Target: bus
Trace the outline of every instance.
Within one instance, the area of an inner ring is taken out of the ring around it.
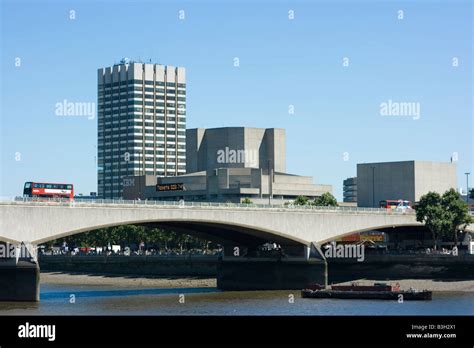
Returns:
[[[68,199],[73,200],[74,196],[74,189],[72,184],[48,183],[26,182],[24,186],[23,197],[31,197],[54,198],[64,198]]]
[[[407,200],[403,200],[399,199],[401,200],[384,200],[380,201],[379,206],[380,208],[393,209],[412,209],[412,202]]]

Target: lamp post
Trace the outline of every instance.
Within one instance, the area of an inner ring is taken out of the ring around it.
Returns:
[[[272,203],[273,179],[272,162],[270,158],[268,161],[268,186],[269,194],[268,192],[269,205],[273,204]]]
[[[470,173],[471,172],[468,172],[464,173],[466,176],[466,201],[468,204],[469,200],[469,182],[468,180]]]
[[[374,209],[375,205],[375,182],[374,178],[375,168],[374,166],[371,167],[372,171],[372,206]]]

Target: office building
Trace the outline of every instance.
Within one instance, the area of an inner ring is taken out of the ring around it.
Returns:
[[[176,176],[186,173],[186,77],[184,68],[154,64],[145,64],[124,59],[119,63],[109,67],[98,69],[98,195],[103,198],[110,199],[122,198],[123,177],[148,175],[159,176]]]

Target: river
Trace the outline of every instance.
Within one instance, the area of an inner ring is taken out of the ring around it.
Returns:
[[[107,285],[75,285],[41,284],[41,301],[37,303],[22,303],[6,302],[0,303],[0,315],[474,315],[474,292],[433,292],[433,301],[399,303],[395,301],[350,300],[313,299],[302,299],[298,291],[261,291],[223,292],[215,288],[151,288],[147,287],[119,288]]]

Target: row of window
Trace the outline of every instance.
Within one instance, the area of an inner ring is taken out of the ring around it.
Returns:
[[[164,100],[165,99],[165,95],[148,94],[144,93],[140,90],[136,90],[130,93],[121,95],[117,94],[118,95],[112,95],[108,94],[107,96],[99,95],[98,98],[99,103],[108,102],[113,101],[118,102],[119,98],[124,100],[136,97],[142,98],[144,94],[145,98],[154,99],[152,98]],[[167,96],[166,94],[167,99],[175,99],[176,95],[171,96],[168,94],[174,94],[174,90],[167,90]],[[180,101],[185,101],[185,96],[181,96],[186,93],[178,93],[177,99]],[[151,90],[147,92],[152,92]]]
[[[164,169],[165,165],[163,164],[142,164],[142,166],[135,164],[133,165],[135,166],[127,168],[129,170],[139,170],[141,166],[142,167],[147,168],[153,168]],[[179,169],[184,169],[187,167],[183,164],[178,164],[176,167],[176,164],[168,163],[166,166],[169,169],[173,169],[177,167]],[[103,173],[106,178],[107,176],[107,172],[116,171],[118,171],[119,167],[114,167],[116,168],[108,168],[106,171],[104,167]]]
[[[139,119],[143,119],[143,113],[137,114],[139,113],[108,113],[98,112],[99,123],[105,119],[126,120]],[[161,109],[156,109],[162,111],[160,112],[148,114],[145,114],[145,119],[153,120],[155,116],[159,120],[164,120],[165,116]],[[175,120],[177,115],[174,113],[167,113],[166,116],[168,120],[173,121]],[[186,115],[178,115],[178,122],[186,122]]]
[[[102,116],[98,123],[100,127],[108,124],[117,124],[122,123],[126,123],[126,125],[120,125],[123,127],[125,126],[142,125],[144,122],[146,126],[152,126],[160,121],[165,123],[165,116],[157,115],[146,115],[142,118],[140,114],[138,117],[128,117],[127,115],[120,117],[114,117],[110,115]],[[171,125],[176,124],[176,120],[175,115],[168,115],[167,119],[167,123]],[[184,128],[185,119],[180,119],[182,120],[177,123],[181,126],[178,128]]]
[[[109,130],[104,130],[106,131],[101,130],[97,133],[99,137],[107,137],[111,136],[116,137],[123,137],[135,135],[142,135],[143,133],[148,134],[155,134],[160,135],[167,134],[175,138],[176,134],[179,136],[185,136],[185,131],[181,130],[176,131],[176,130],[168,128],[166,133],[164,129],[156,129],[156,132],[152,129],[145,129],[145,133],[143,127],[139,128],[128,129],[128,131],[121,132],[117,134],[116,132]]]
[[[142,84],[148,85],[152,85],[165,86],[165,82],[161,81],[156,81],[144,80],[146,81],[136,79],[130,80],[132,79],[124,81],[119,82],[107,83],[102,84],[103,88],[117,87],[125,85]],[[182,88],[186,88],[186,83],[167,82],[166,85],[171,87],[176,86]],[[99,86],[101,86],[100,83]]]
[[[109,152],[113,149],[113,153],[115,154],[126,153],[141,153],[143,149],[144,148],[140,147],[137,149],[132,149],[134,148],[127,149],[127,147],[120,147],[120,149],[117,149],[117,147],[107,146],[101,144],[101,145],[98,146],[98,150],[99,154],[100,155],[102,151]],[[174,153],[177,148],[177,150],[179,155],[183,154],[179,152],[185,152],[185,145],[180,145],[183,143],[179,143],[178,147],[174,146],[175,147],[168,147],[167,149],[167,153]],[[153,146],[149,147],[150,146],[145,146],[145,153],[148,154],[153,154],[155,149],[157,154],[164,154],[164,150],[161,146],[160,148],[154,148]],[[182,150],[184,151],[179,151]]]
[[[156,113],[165,114],[164,109],[145,108],[145,111],[142,107],[130,106],[128,107],[128,109],[126,105],[120,107],[120,109],[125,109],[120,111],[122,113],[124,113],[126,109],[128,113]],[[103,106],[98,106],[99,117],[109,113],[115,116],[119,112],[119,107],[115,107],[112,108]],[[177,109],[172,105],[168,105],[166,112],[167,114],[171,114],[186,115],[186,109],[179,104]],[[158,102],[156,106],[160,106]],[[165,105],[160,105],[163,107]]]

